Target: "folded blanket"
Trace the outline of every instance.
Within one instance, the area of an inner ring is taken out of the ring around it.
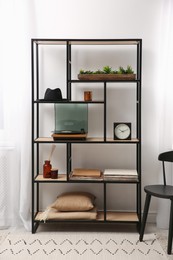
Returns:
[[[45,211],[38,214],[37,215],[35,219],[36,220],[42,221],[46,222],[46,220],[95,220],[97,216],[97,210],[95,206],[93,209],[89,211],[75,212],[62,212],[58,211],[55,209],[51,208],[47,208]]]

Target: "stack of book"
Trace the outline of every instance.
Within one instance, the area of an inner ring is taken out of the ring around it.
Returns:
[[[97,169],[89,169],[77,168],[73,170],[70,177],[72,179],[78,180],[82,179],[89,180],[94,180],[94,179],[98,180],[102,180],[101,175],[101,171]]]
[[[117,180],[124,181],[122,180],[129,181],[127,180],[132,181],[133,181],[138,179],[138,175],[136,170],[126,169],[105,169],[103,174],[104,176],[104,180]]]

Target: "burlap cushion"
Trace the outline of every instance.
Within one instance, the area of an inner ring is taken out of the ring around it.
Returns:
[[[63,212],[72,211],[86,211],[90,210],[94,208],[94,203],[95,197],[93,194],[86,192],[67,192],[69,193],[64,193],[59,196],[58,197],[56,201],[52,204],[51,203],[51,208],[57,209],[59,211],[65,211]]]

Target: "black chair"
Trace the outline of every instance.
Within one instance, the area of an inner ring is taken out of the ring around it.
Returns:
[[[147,218],[151,197],[152,196],[165,199],[169,199],[171,203],[170,212],[169,227],[168,238],[167,253],[170,254],[171,254],[172,247],[173,227],[173,186],[167,185],[166,183],[165,166],[165,162],[173,162],[173,151],[169,151],[167,152],[161,153],[158,158],[158,160],[162,161],[163,169],[163,180],[164,184],[162,185],[149,185],[144,187],[144,191],[146,192],[146,197],[144,209],[142,222],[141,225],[140,235],[139,240],[142,241],[143,239],[144,232]]]

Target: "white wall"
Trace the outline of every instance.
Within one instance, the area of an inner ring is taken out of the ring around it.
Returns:
[[[142,96],[142,185],[157,181],[157,170],[159,166],[157,159],[158,151],[158,132],[151,129],[157,129],[158,124],[157,113],[157,103],[155,97],[157,86],[155,75],[157,66],[157,53],[159,41],[159,22],[163,0],[144,1],[140,0],[109,0],[105,1],[101,0],[89,0],[85,1],[77,0],[69,1],[65,0],[61,1],[57,0],[38,0],[34,2],[33,24],[35,28],[35,35],[32,37],[41,38],[109,38],[143,38],[143,62],[142,73],[143,73]],[[124,155],[122,147],[106,148],[106,152],[104,151],[99,154],[99,148],[92,145],[92,151],[88,145],[85,147],[74,148],[76,154],[80,157],[83,152],[84,158],[81,157],[81,166],[87,166],[89,162],[96,167],[112,167],[114,164],[114,154],[117,159],[117,164],[122,158],[117,151],[120,151],[120,155]],[[133,210],[135,204],[131,198],[135,196],[130,187],[128,190],[124,185],[117,186],[110,185],[109,192],[110,199],[108,207],[126,210]],[[43,54],[44,61],[52,59],[57,68],[52,66],[42,67],[43,74],[40,78],[45,90],[48,87],[61,87],[64,96],[65,94],[65,85],[63,79],[59,82],[58,72],[62,71],[52,51]],[[56,197],[57,193],[63,191],[62,187],[55,185],[54,189],[47,185],[41,192],[45,200],[41,205],[43,208]],[[65,166],[65,148],[62,144],[56,151],[56,155],[58,159],[57,167],[62,171]],[[114,100],[118,100],[120,94],[113,96],[113,91],[110,90],[110,107],[116,106]],[[99,194],[102,189],[99,185],[94,185],[94,190],[89,184],[89,190],[94,191],[96,195],[100,196]],[[134,98],[129,90],[125,97],[125,101],[129,106],[131,97]],[[129,157],[124,167],[131,166],[131,157]],[[151,211],[156,212],[156,203],[153,201]],[[127,64],[135,64],[131,55]],[[51,129],[51,121],[46,131],[50,133]],[[129,146],[127,146],[125,157],[129,155]],[[48,106],[47,114],[51,113],[51,108]],[[121,60],[123,63],[125,58],[122,53]],[[106,60],[107,63],[113,63],[110,56],[110,60]],[[101,95],[99,88],[95,95]],[[82,189],[78,185],[74,185],[74,188]],[[100,208],[102,203],[100,199],[98,202]],[[63,188],[69,189],[66,183]],[[104,63],[106,56],[100,63]],[[45,158],[48,151],[42,156]],[[122,195],[122,189],[126,190]],[[50,189],[53,191],[50,196]],[[125,116],[122,120],[126,120]],[[63,63],[62,55],[61,59]],[[133,88],[129,87],[133,91]]]

